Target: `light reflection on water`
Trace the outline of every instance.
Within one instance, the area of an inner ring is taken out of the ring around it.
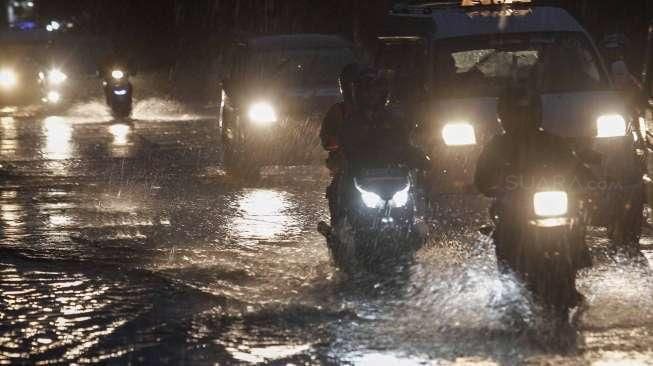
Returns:
[[[54,116],[45,118],[43,126],[43,132],[45,136],[45,146],[43,150],[43,154],[46,159],[53,160],[63,160],[71,158],[73,149],[72,144],[72,127],[69,121],[61,117]]]
[[[290,201],[287,193],[273,190],[261,190],[258,189],[246,191],[237,203],[240,214],[232,223],[232,230],[238,237],[262,240],[271,240],[276,238],[282,234],[286,234],[289,227],[294,226],[294,221],[293,217],[289,215],[290,205]]]
[[[17,139],[18,137],[16,127],[16,120],[11,117],[0,117],[0,126],[2,129],[2,137],[0,140],[0,151],[6,154],[11,151],[15,151],[17,147]]]
[[[122,146],[127,145],[129,140],[129,136],[131,132],[131,126],[124,124],[114,124],[109,127],[109,131],[113,137],[113,144],[117,146]]]

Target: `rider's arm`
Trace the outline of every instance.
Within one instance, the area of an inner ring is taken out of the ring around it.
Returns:
[[[324,119],[321,126],[320,137],[323,148],[328,151],[334,151],[338,149],[340,144],[338,137],[343,120],[343,107],[341,103],[338,103],[331,107]]]
[[[474,178],[474,184],[478,191],[488,197],[496,197],[501,188],[501,167],[502,163],[500,158],[501,154],[498,150],[499,145],[495,138],[486,145],[483,150],[478,159]]]

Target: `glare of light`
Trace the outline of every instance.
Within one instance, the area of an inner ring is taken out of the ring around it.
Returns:
[[[410,184],[408,184],[405,188],[398,192],[394,194],[394,195],[391,202],[393,206],[398,207],[400,208],[405,206],[407,204],[409,196]]]
[[[109,127],[109,131],[113,137],[113,143],[116,145],[126,145],[128,142],[128,136],[130,133],[131,127],[125,124],[116,124]]]
[[[248,112],[248,116],[251,121],[257,124],[262,125],[266,125],[274,123],[278,120],[277,114],[275,110],[271,104],[266,102],[258,102],[251,105]]]
[[[383,199],[378,195],[376,193],[367,191],[360,187],[356,181],[355,186],[360,193],[363,203],[369,208],[377,208],[381,207],[384,203]]]
[[[34,3],[31,1],[30,1],[26,3],[27,7],[31,7],[30,8],[34,7]]]
[[[466,122],[461,122],[457,123],[450,123],[444,126],[442,132],[442,136],[444,140],[446,145],[451,146],[464,146],[475,145],[477,142],[474,127],[470,124]]]
[[[114,70],[111,73],[112,78],[119,80],[123,79],[125,75],[123,71],[118,69]]]
[[[233,224],[235,230],[240,236],[257,239],[274,239],[277,235],[286,234],[291,223],[291,219],[287,214],[290,204],[285,193],[272,190],[252,190],[247,192],[238,200],[239,217],[234,220]]]
[[[626,135],[627,126],[624,117],[618,114],[611,115],[606,115],[600,116],[597,120],[597,137],[602,138],[618,137],[622,137]]]
[[[60,70],[61,69],[53,68],[48,74],[48,81],[53,84],[58,85],[64,83],[67,79],[67,75]]]
[[[46,98],[48,103],[55,104],[59,103],[61,99],[61,95],[59,92],[55,91],[51,91],[47,93],[47,97]]]
[[[10,89],[16,86],[17,82],[17,76],[14,70],[10,69],[1,69],[0,72],[0,86],[4,89]]]
[[[53,31],[53,27],[49,24],[47,26],[46,24],[46,29],[48,32],[52,32]]]
[[[127,94],[127,90],[121,89],[123,90],[116,90],[115,89],[114,94],[119,96],[123,96]]]
[[[553,217],[566,215],[568,211],[568,196],[566,192],[562,191],[552,191],[548,192],[539,192],[534,195],[533,200],[535,214],[540,217]]]
[[[64,118],[53,116],[45,119],[44,122],[44,132],[46,140],[44,151],[44,154],[47,159],[60,160],[71,158],[72,146],[71,142],[72,134],[72,126]]]
[[[61,28],[61,24],[57,21],[54,21],[54,20],[50,22],[50,27],[51,25],[52,30],[59,30]]]

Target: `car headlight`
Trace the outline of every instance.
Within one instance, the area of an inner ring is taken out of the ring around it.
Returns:
[[[626,121],[622,115],[616,114],[606,115],[600,116],[597,120],[597,138],[621,137],[625,136],[627,128]]]
[[[566,215],[568,212],[568,196],[566,192],[562,191],[551,191],[547,192],[539,192],[534,194],[533,201],[535,214],[539,217],[556,217]]]
[[[48,74],[48,80],[51,84],[58,85],[64,83],[67,79],[67,75],[60,70],[55,68],[51,70]]]
[[[1,69],[0,72],[0,87],[4,89],[10,89],[16,86],[17,82],[17,76],[14,70],[8,69]]]
[[[369,208],[377,208],[381,207],[384,203],[383,199],[378,195],[376,193],[367,191],[360,187],[356,181],[355,186],[360,193],[364,204]]]
[[[458,123],[450,123],[445,125],[442,131],[442,136],[446,145],[451,146],[466,146],[473,145],[477,144],[475,130],[471,124],[464,122]]]
[[[113,79],[120,80],[124,78],[125,74],[122,70],[116,69],[111,72],[111,76]]]
[[[278,118],[277,114],[275,110],[271,104],[266,102],[258,102],[251,105],[248,112],[248,116],[251,121],[257,124],[265,125],[277,122]]]
[[[394,207],[403,207],[407,204],[409,196],[410,184],[408,184],[405,188],[398,192],[394,194],[394,195],[391,202]]]

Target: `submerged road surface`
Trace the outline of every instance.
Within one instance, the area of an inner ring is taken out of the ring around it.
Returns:
[[[328,217],[323,192],[329,178],[320,167],[268,168],[259,182],[240,182],[220,170],[214,119],[191,113],[172,103],[153,99],[138,102],[133,123],[113,122],[100,102],[81,104],[58,116],[0,118],[0,336],[0,364],[58,364],[67,363],[204,365],[266,363],[279,364],[443,365],[546,364],[591,365],[653,365],[653,276],[650,270],[604,254],[605,235],[597,230],[590,233],[596,266],[581,275],[580,285],[589,305],[577,313],[575,326],[563,331],[551,329],[549,319],[543,318],[512,278],[497,274],[491,244],[474,232],[485,221],[483,203],[476,197],[443,198],[432,243],[420,253],[416,265],[402,278],[346,280],[332,268],[323,239],[314,231],[317,222]]]

